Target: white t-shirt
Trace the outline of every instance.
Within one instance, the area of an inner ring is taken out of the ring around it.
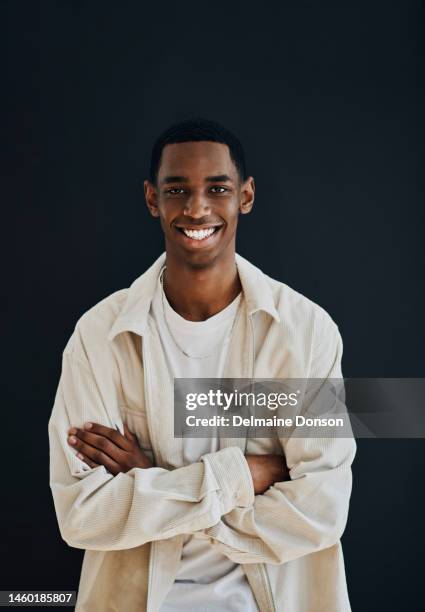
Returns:
[[[203,534],[194,533],[185,537],[181,560],[181,566],[174,583],[161,607],[160,612],[211,612],[215,611],[238,612],[258,612],[258,607],[251,589],[242,568],[220,553],[215,552]],[[162,285],[159,278],[151,309],[159,334],[171,373],[176,378],[213,378],[222,376],[231,331],[242,299],[241,293],[223,310],[205,321],[195,322],[186,320],[173,310],[162,291]],[[218,437],[211,438],[187,438],[183,440],[184,462],[188,464],[199,461],[202,455],[219,450]],[[187,357],[175,343],[191,356]]]

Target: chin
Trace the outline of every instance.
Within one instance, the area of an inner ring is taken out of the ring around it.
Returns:
[[[213,252],[207,253],[195,252],[185,252],[185,258],[187,265],[193,268],[198,269],[206,268],[212,265],[215,261],[219,255],[219,253]]]

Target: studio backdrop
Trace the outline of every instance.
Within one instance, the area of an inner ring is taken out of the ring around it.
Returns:
[[[237,251],[273,278],[284,282],[326,309],[339,327],[344,343],[343,374],[353,378],[424,378],[424,334],[424,157],[423,2],[268,3],[252,6],[239,3],[203,4],[79,2],[3,2],[1,21],[7,61],[2,90],[7,105],[2,206],[5,253],[3,257],[3,412],[1,536],[3,554],[1,590],[77,589],[83,551],[70,548],[60,538],[49,485],[47,427],[60,374],[62,352],[80,315],[109,294],[130,285],[164,250],[162,231],[146,208],[143,191],[153,139],[172,122],[196,116],[217,120],[236,133],[245,148],[248,173],[256,179],[256,198],[252,213],[240,218]],[[424,442],[421,437],[358,439],[349,520],[342,540],[352,610],[422,610],[424,471]]]

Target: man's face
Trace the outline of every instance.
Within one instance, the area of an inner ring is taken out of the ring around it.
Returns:
[[[160,218],[161,225],[164,232],[167,254],[178,258],[195,267],[204,267],[212,264],[217,258],[234,253],[236,232],[239,213],[247,213],[251,210],[254,199],[254,181],[252,176],[242,183],[227,145],[208,141],[171,144],[166,145],[163,150],[156,185],[152,185],[149,181],[145,181],[145,194],[148,207],[152,215]]]

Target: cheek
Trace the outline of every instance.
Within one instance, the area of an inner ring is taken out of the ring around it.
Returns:
[[[164,232],[169,232],[170,230],[170,224],[172,220],[175,216],[171,215],[169,210],[165,211],[160,209],[160,213],[159,218],[161,227]]]
[[[176,201],[170,201],[165,204],[163,203],[158,206],[160,221],[162,227],[164,231],[169,229],[172,221],[181,216],[184,207],[183,203],[179,205]]]
[[[231,215],[228,211],[226,216],[224,217],[226,221],[228,230],[232,231],[232,232],[236,230],[238,224],[239,216],[239,212],[237,208]]]
[[[239,205],[238,200],[225,198],[221,199],[217,198],[215,204],[211,206],[212,213],[216,216],[224,220],[228,226],[232,226],[236,225],[239,215]]]

